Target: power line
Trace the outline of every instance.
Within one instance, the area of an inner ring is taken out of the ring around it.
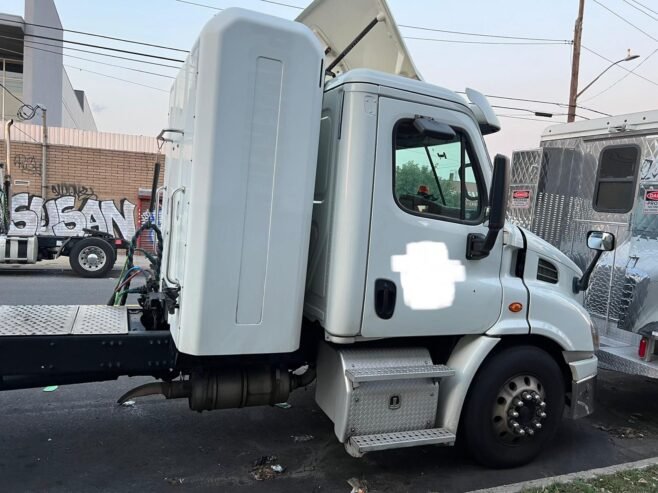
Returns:
[[[402,36],[405,39],[427,41],[451,43],[462,44],[492,45],[562,45],[571,44],[571,41],[547,42],[512,42],[480,41],[456,40],[448,39],[426,38],[422,37]]]
[[[92,54],[106,57],[113,58],[151,65],[164,67],[178,70],[180,67],[150,61],[135,59],[133,58],[87,50],[54,44],[37,41],[28,40],[27,42],[37,45],[48,46],[46,47],[57,48],[79,52]],[[21,38],[3,35],[0,35],[0,39],[8,39],[26,42]],[[35,49],[37,48],[31,47]]]
[[[629,75],[634,74],[637,69],[647,61],[655,54],[658,53],[658,47],[640,63],[635,67],[619,79],[605,89],[599,92],[593,96],[586,99],[583,101],[588,101],[593,99],[608,91],[613,87],[621,82],[629,76]]]
[[[292,8],[300,10],[304,10],[305,7],[302,7],[295,5],[285,3],[272,0],[261,0],[262,2],[267,3],[283,6]]]
[[[61,32],[66,32],[83,35],[128,43],[157,48],[187,53],[188,50],[160,45],[122,38],[76,30],[68,29],[40,24],[26,22],[24,21],[19,21],[3,18],[3,22],[9,22],[36,27],[53,30]]]
[[[104,46],[81,42],[61,39],[46,36],[31,34],[25,34],[25,36],[64,43],[69,43],[77,45],[101,49],[111,51],[129,54],[151,58],[182,63],[185,61],[178,59],[134,51],[126,50]]]
[[[487,94],[486,96],[487,98],[500,99],[512,101],[527,102],[543,104],[553,105],[561,107],[568,107],[569,105],[565,103],[561,103],[557,102],[533,99],[521,98],[505,96],[500,96]],[[585,110],[600,114],[604,116],[611,116],[610,114],[602,112],[601,111],[579,105],[575,107]],[[456,93],[461,94],[466,94],[462,91],[455,91]]]
[[[658,15],[658,11],[653,10],[645,5],[641,3],[637,0],[631,0],[635,3],[646,9],[655,14]]]
[[[644,34],[651,39],[658,42],[658,39],[647,32],[643,30],[636,25],[629,21],[624,17],[606,6],[597,0],[592,0],[596,3],[626,23],[633,27],[637,30]]]
[[[540,38],[516,36],[500,35],[447,30],[427,27],[402,24],[398,24],[399,27],[405,28],[444,33],[461,35],[505,39],[529,41],[539,41],[571,44],[572,40],[566,40],[547,38]],[[263,2],[292,8],[300,10],[304,10],[304,7],[271,0],[259,0]],[[423,39],[425,38],[405,37],[407,39]],[[427,38],[427,40],[438,41],[445,41],[443,40],[436,40]]]
[[[134,81],[120,78],[106,74],[101,73],[78,67],[67,65],[63,65],[66,67],[72,69],[90,73],[101,76],[120,81],[132,84],[143,87],[148,88],[162,92],[169,93],[169,91],[164,89],[144,84],[139,83]]]
[[[209,5],[198,3],[186,0],[176,0],[177,2],[189,4],[201,7],[203,7],[220,11],[225,9],[216,7]]]
[[[12,129],[19,131],[21,133],[36,143],[40,144],[40,142],[32,137],[32,136],[23,131],[20,127],[16,126],[12,126]]]
[[[22,104],[25,104],[19,97],[14,94],[5,86],[1,83],[0,84],[0,88],[1,88],[5,91],[11,96],[15,99]]]
[[[572,40],[568,40],[545,38],[539,38],[516,36],[498,35],[457,31],[448,30],[433,28],[409,25],[403,24],[399,24],[399,27],[435,32],[471,36],[518,40],[533,41],[556,42],[571,44]]]
[[[510,115],[502,114],[498,114],[495,116],[506,118],[516,119],[523,120],[532,121],[543,122],[544,124],[551,123],[551,122],[545,119],[526,117],[522,116]],[[559,123],[566,123],[561,121],[560,121]]]
[[[166,75],[148,71],[138,69],[130,67],[103,62],[91,59],[67,54],[63,54],[53,51],[28,45],[26,43],[26,46],[31,49],[53,54],[81,60],[99,64],[123,69],[147,74],[161,77],[165,78],[174,79],[174,77]],[[21,52],[0,47],[0,51],[22,55]]]
[[[626,68],[621,65],[615,65],[618,67],[654,85],[658,86],[658,83]],[[582,45],[582,48],[599,57],[611,63],[615,63],[615,62],[595,51],[586,47],[586,46]]]
[[[627,0],[621,0],[630,6],[635,9],[654,20],[658,21],[658,18],[655,17],[639,7],[635,5]]]

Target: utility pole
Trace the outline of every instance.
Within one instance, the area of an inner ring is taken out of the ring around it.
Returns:
[[[569,105],[567,122],[573,122],[575,119],[576,108],[578,89],[579,69],[581,48],[581,43],[585,0],[579,0],[579,5],[578,16],[575,23],[573,44],[572,65],[570,86]]]
[[[46,115],[47,111],[45,107],[40,107],[42,114],[42,154],[41,177],[41,195],[44,202],[47,198],[47,156],[48,138],[47,117]]]

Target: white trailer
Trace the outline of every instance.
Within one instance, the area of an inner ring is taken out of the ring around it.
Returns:
[[[196,411],[284,403],[292,390],[315,382],[316,402],[334,423],[335,435],[355,457],[374,450],[463,441],[478,461],[497,468],[522,464],[537,456],[554,434],[564,414],[574,419],[592,413],[597,364],[591,320],[571,282],[583,272],[557,248],[505,220],[509,160],[497,155],[492,167],[482,136],[501,127],[483,95],[467,89],[468,99],[420,80],[384,1],[316,0],[294,22],[240,9],[226,9],[207,23],[172,87],[169,128],[162,134],[166,149],[162,258],[155,261],[145,286],[130,290],[130,278],[124,276],[108,307],[1,307],[0,384],[3,389],[112,379],[122,375],[149,375],[161,380],[136,388],[119,400],[154,394],[186,399]],[[124,306],[127,293],[139,291],[139,307]],[[610,248],[601,234],[598,249]]]
[[[598,355],[601,367],[658,379],[658,261],[658,110],[654,110],[547,127],[542,135],[539,149],[515,152],[513,158],[509,215],[516,223],[529,229],[564,252],[582,268],[586,265],[591,255],[584,241],[587,230],[606,231],[615,235],[617,245],[614,251],[604,254],[591,275],[591,286],[585,297],[585,305],[599,329],[601,346]]]

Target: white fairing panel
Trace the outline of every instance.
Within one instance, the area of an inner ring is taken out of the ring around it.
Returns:
[[[168,286],[180,285],[180,306],[169,320],[178,351],[194,355],[214,355],[286,352],[295,350],[299,343],[322,98],[322,49],[310,30],[301,24],[240,9],[227,9],[208,22],[173,88],[170,127],[184,130],[184,134],[168,134],[175,142],[168,145],[166,186],[165,249],[172,258],[163,261],[163,275]]]
[[[366,68],[414,79],[422,79],[409,53],[385,0],[315,0],[297,17],[297,21],[309,26],[325,48],[325,63],[328,67],[342,51],[346,49],[365,28],[376,19],[377,23],[349,52],[332,71],[337,74],[360,68]]]

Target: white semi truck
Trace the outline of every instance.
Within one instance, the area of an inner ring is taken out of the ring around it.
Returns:
[[[226,9],[204,27],[171,91],[170,124],[160,137],[166,142],[165,206],[159,256],[142,286],[130,288],[134,273],[130,261],[108,306],[5,306],[0,308],[0,388],[5,389],[108,380],[124,375],[148,375],[159,379],[124,394],[119,401],[152,394],[188,399],[190,408],[197,411],[285,403],[291,391],[315,382],[316,402],[334,424],[336,436],[354,457],[376,450],[463,441],[477,461],[493,467],[508,467],[530,462],[553,436],[563,416],[578,418],[592,413],[597,363],[593,324],[571,282],[576,278],[586,287],[581,270],[562,252],[530,233],[505,221],[509,160],[498,155],[491,166],[482,136],[501,128],[485,97],[469,89],[467,98],[421,81],[384,1],[316,0],[294,22],[240,9]],[[611,248],[611,235],[594,233],[590,246],[602,250]],[[129,293],[139,294],[139,306],[124,306]]]
[[[589,230],[614,233],[618,247],[603,255],[591,274],[591,286],[585,296],[585,305],[599,330],[601,346],[597,354],[602,368],[658,379],[658,293],[658,110],[654,110],[552,126],[544,130],[539,149],[515,152],[513,156],[509,215],[516,223],[529,229],[558,248],[581,267],[589,263],[591,254],[583,240]]]

